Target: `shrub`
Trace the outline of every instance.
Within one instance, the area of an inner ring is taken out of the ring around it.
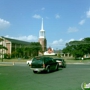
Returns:
[[[4,58],[6,59],[10,59],[11,57],[11,55],[9,54],[4,54]]]

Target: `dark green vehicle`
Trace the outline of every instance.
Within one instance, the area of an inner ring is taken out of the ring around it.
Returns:
[[[41,72],[42,71],[46,71],[47,73],[51,72],[49,71],[58,70],[59,66],[59,65],[54,59],[50,57],[38,56],[36,58],[35,56],[32,60],[31,66],[30,66],[34,73]]]

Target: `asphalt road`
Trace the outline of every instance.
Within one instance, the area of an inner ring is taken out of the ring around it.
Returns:
[[[10,67],[9,65],[0,66],[0,90],[82,90],[81,87],[81,83],[84,82],[89,83],[90,81],[90,65],[88,64],[68,64],[66,68],[60,69],[57,71],[52,72],[47,74],[48,73],[44,73],[34,74],[30,68],[30,67],[24,63],[20,64],[19,62],[19,64],[15,64],[15,65],[10,64]]]

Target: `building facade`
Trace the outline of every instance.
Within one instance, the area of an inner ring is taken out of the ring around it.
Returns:
[[[4,59],[4,54],[10,54],[10,55],[14,52],[15,52],[17,48],[24,47],[28,46],[30,43],[31,42],[27,42],[19,40],[8,38],[1,36],[0,38],[4,40],[0,42],[0,45],[2,45],[7,48],[7,50],[3,49],[0,49],[0,58],[2,58],[3,57]]]

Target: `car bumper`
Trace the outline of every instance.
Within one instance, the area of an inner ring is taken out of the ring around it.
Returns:
[[[47,70],[44,68],[30,68],[31,70],[39,72]]]

